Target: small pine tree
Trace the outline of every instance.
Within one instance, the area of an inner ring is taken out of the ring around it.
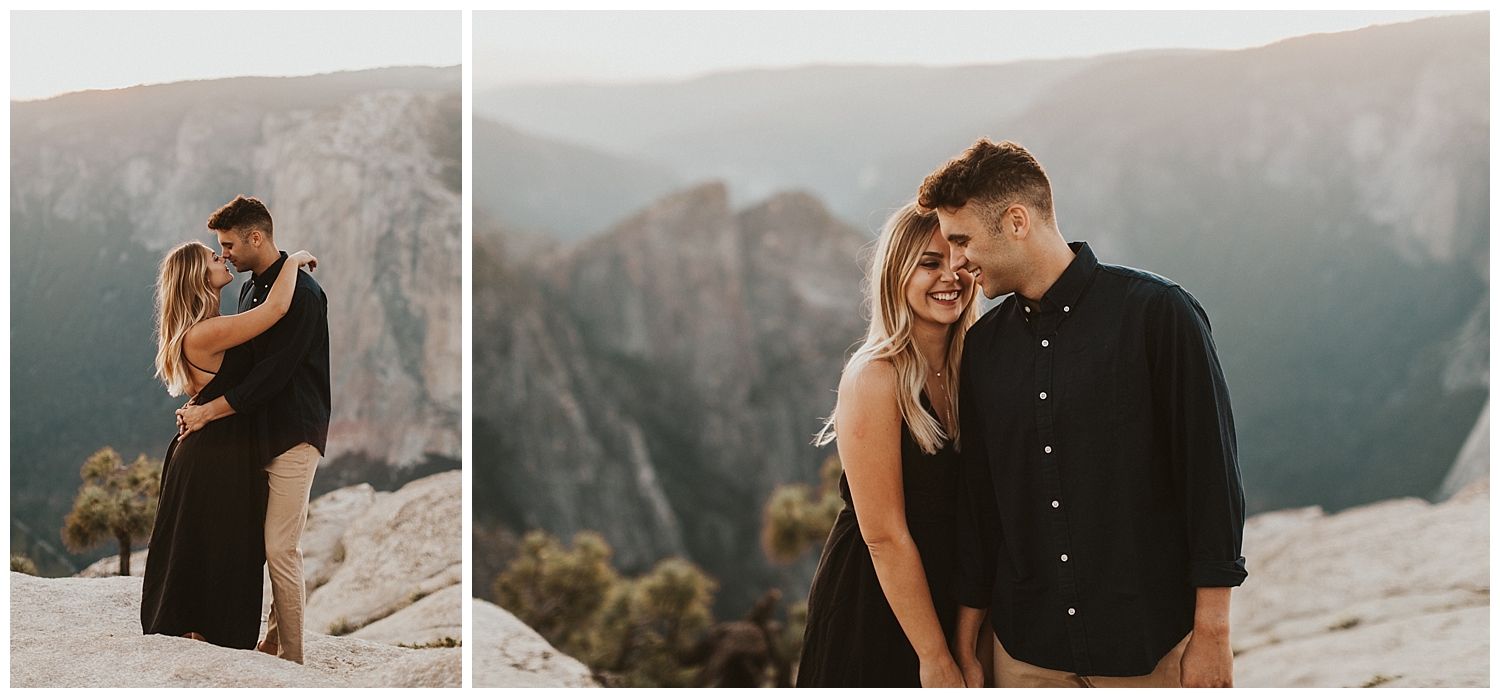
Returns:
[[[576,656],[587,652],[593,623],[597,612],[610,597],[619,580],[618,574],[610,564],[612,549],[599,534],[591,531],[580,531],[573,538],[572,550],[565,550],[557,538],[540,529],[528,532],[522,539],[519,554],[493,584],[493,595],[497,602],[539,633],[555,646]]]
[[[39,573],[34,562],[26,556],[21,554],[12,554],[10,560],[11,571],[35,576]]]
[[[620,584],[599,618],[589,664],[615,677],[621,687],[690,687],[698,669],[682,662],[702,632],[713,625],[712,604],[719,583],[695,565],[680,558],[668,558],[657,563],[649,573]]]
[[[821,469],[822,484],[815,496],[806,484],[798,483],[777,486],[770,495],[764,508],[761,541],[763,549],[769,560],[777,564],[790,564],[826,540],[844,504],[838,488],[839,477],[842,473],[841,463],[836,455],[831,455],[824,463]]]
[[[644,687],[690,686],[697,669],[686,665],[683,658],[705,629],[713,625],[712,604],[719,583],[690,562],[677,558],[662,560],[648,573],[632,579],[623,578],[611,565],[612,549],[598,533],[583,530],[574,536],[571,551],[544,530],[534,530],[522,536],[519,553],[493,583],[494,599],[562,651],[583,660],[609,685]]]
[[[115,449],[106,446],[89,458],[80,470],[83,482],[61,533],[62,539],[71,552],[82,552],[95,547],[111,538],[118,542],[120,551],[120,576],[130,576],[131,547],[134,541],[149,536],[156,516],[162,463],[141,455],[127,467]]]

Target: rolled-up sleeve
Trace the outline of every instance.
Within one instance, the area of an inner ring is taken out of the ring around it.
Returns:
[[[298,285],[287,313],[262,335],[269,340],[265,344],[273,349],[267,354],[259,357],[251,371],[243,381],[225,393],[224,398],[237,413],[247,413],[259,407],[285,387],[297,365],[305,358],[319,334],[318,330],[325,322],[321,303],[312,289]]]
[[[1247,575],[1242,551],[1245,499],[1237,457],[1235,432],[1228,390],[1205,311],[1193,297],[1180,287],[1170,286],[1161,294],[1149,316],[1153,325],[1149,333],[1154,403],[1160,409],[1158,427],[1168,446],[1172,476],[1189,545],[1189,583],[1195,587],[1225,587],[1241,585]]]
[[[961,465],[962,474],[956,506],[956,527],[955,598],[960,604],[972,608],[987,608],[991,605],[1000,525],[987,446],[985,424],[976,403],[969,353],[966,349],[960,372],[959,402]]]

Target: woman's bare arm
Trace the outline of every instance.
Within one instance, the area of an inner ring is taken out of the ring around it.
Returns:
[[[850,368],[841,380],[837,411],[837,441],[862,535],[868,547],[881,588],[904,633],[920,657],[922,686],[964,686],[963,678],[953,660],[934,607],[919,552],[907,526],[905,516],[900,442],[902,417],[896,398],[896,371],[888,362],[877,361]]]
[[[214,317],[198,323],[192,327],[184,338],[185,348],[200,356],[206,357],[213,356],[245,342],[265,332],[287,313],[295,290],[297,269],[304,264],[313,269],[317,264],[317,259],[305,251],[298,251],[284,263],[273,286],[264,303],[248,311],[232,315]]]

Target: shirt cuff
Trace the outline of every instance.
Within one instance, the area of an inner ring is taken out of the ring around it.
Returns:
[[[1241,585],[1247,576],[1244,556],[1232,561],[1194,561],[1190,563],[1189,574],[1189,581],[1192,587],[1232,587]]]
[[[237,413],[243,413],[240,402],[241,398],[237,392],[232,390],[225,393],[223,397],[228,405],[232,409]]]
[[[991,588],[974,583],[966,579],[959,577],[954,580],[953,589],[955,599],[959,604],[971,608],[989,608],[991,604],[992,592]]]

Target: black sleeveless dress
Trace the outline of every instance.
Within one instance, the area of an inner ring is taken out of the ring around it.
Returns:
[[[827,540],[809,593],[807,622],[796,683],[798,687],[920,687],[919,660],[886,599],[860,531],[846,477],[840,477],[840,492],[845,503]],[[901,441],[901,462],[907,526],[920,554],[934,606],[945,636],[951,638],[956,627],[957,604],[952,592],[954,559],[954,515],[960,466],[958,452],[948,443],[935,454],[926,454],[917,445],[903,421]],[[926,395],[922,395],[922,409],[933,412]]]
[[[237,414],[214,421],[168,446],[164,462],[158,510],[150,542],[143,587],[141,622],[144,633],[181,636],[194,631],[215,645],[252,650],[257,644],[261,618],[263,584],[262,569],[265,562],[264,529],[268,481],[259,458],[252,416]],[[249,343],[226,350],[218,373],[192,401],[203,405],[217,398],[244,379],[255,363]]]

